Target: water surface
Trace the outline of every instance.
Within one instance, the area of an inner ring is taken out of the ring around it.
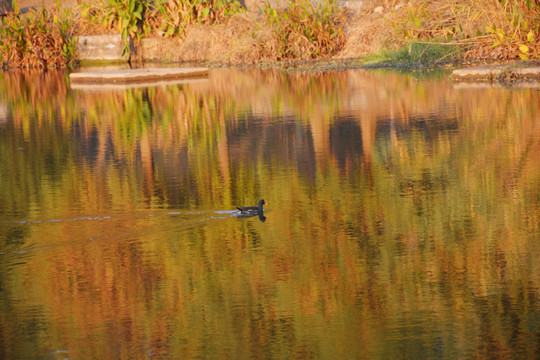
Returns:
[[[127,89],[71,89],[65,73],[0,73],[0,357],[8,359],[192,359],[380,359],[535,358],[540,351],[540,91],[451,84],[446,74],[349,71],[322,73],[293,73],[274,70],[215,69],[207,80],[167,86]],[[269,203],[263,217],[238,217],[236,205],[255,205],[261,197]]]

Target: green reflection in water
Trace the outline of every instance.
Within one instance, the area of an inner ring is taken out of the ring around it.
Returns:
[[[6,358],[62,357],[77,358],[381,358],[533,358],[539,349],[539,214],[540,92],[529,90],[455,87],[445,80],[413,75],[357,71],[311,74],[213,69],[207,81],[163,87],[107,91],[69,90],[63,74],[3,74],[0,78],[0,292],[1,349]],[[236,205],[254,205],[261,196],[268,200],[267,221],[237,218],[232,211]]]

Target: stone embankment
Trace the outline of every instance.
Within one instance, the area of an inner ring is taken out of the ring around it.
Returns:
[[[540,63],[536,62],[529,62],[520,61],[506,64],[489,65],[458,69],[454,70],[452,74],[452,79],[459,81],[484,81],[488,82],[497,81],[515,81],[540,80]]]

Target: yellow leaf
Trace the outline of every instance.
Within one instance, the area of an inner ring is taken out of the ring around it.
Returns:
[[[498,28],[496,32],[496,35],[499,40],[503,40],[505,36],[505,34],[504,30],[503,30],[499,28]]]
[[[520,51],[525,54],[529,52],[529,50],[528,46],[524,44],[520,44],[519,47]]]
[[[531,29],[527,35],[527,40],[528,42],[533,43],[534,39],[534,33]]]

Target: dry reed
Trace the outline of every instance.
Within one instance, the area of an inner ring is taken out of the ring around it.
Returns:
[[[540,0],[465,0],[461,1],[445,0],[429,1],[413,0],[390,20],[395,30],[393,35],[398,42],[414,41],[433,41],[449,44],[460,44],[465,51],[464,57],[479,59],[537,59],[540,55]]]

